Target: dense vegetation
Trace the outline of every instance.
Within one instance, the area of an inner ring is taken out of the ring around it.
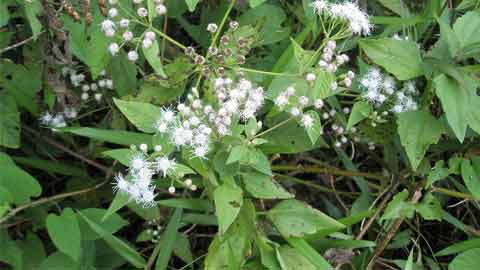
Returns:
[[[477,93],[480,80],[480,0],[378,0],[372,1],[262,0],[0,0],[0,269],[98,269],[315,270],[339,269],[472,270],[480,266],[480,98]]]

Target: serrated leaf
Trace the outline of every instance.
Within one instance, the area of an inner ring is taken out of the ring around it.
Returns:
[[[273,208],[268,211],[267,216],[268,218],[275,226],[284,237],[303,237],[307,235],[311,235],[328,231],[332,231],[334,232],[345,228],[345,225],[304,203],[296,200],[290,199],[291,200],[286,200],[279,203]]]
[[[288,192],[270,176],[254,172],[250,172],[243,175],[243,181],[245,188],[253,197],[261,199],[287,199],[292,198],[295,196]]]
[[[142,48],[145,57],[152,68],[153,68],[157,75],[166,78],[167,76],[164,71],[163,66],[159,53],[159,46],[157,40],[155,40],[152,45],[148,48],[147,49],[143,47]]]
[[[147,133],[155,133],[156,131],[155,125],[160,116],[161,111],[159,107],[146,103],[130,101],[125,101],[118,99],[113,98],[116,105],[129,121],[133,124],[140,130]]]
[[[429,146],[438,142],[443,131],[443,127],[439,120],[435,119],[428,111],[413,111],[411,112],[405,112],[398,115],[397,123],[398,127],[398,132],[402,146],[404,147],[411,165],[414,170],[416,170],[423,158]]]
[[[60,216],[53,214],[48,215],[46,221],[46,225],[48,233],[53,242],[58,249],[69,256],[75,261],[79,262],[82,253],[81,246],[81,233],[78,221],[76,215],[71,208],[65,208]]]
[[[138,268],[143,268],[145,265],[145,261],[141,255],[134,249],[121,240],[106,231],[99,225],[80,212],[78,212],[78,215],[83,218],[90,227],[94,231],[103,238],[107,244],[121,256],[133,265]]]
[[[367,55],[372,61],[386,69],[389,72],[395,75],[400,80],[408,80],[419,76],[423,74],[422,60],[420,50],[415,42],[402,40],[397,40],[389,38],[384,38],[382,39],[372,39],[360,41],[360,45]]]
[[[215,205],[216,211],[216,215],[218,219],[219,226],[219,230],[220,234],[224,234],[232,223],[234,222],[240,211],[241,207],[243,203],[243,195],[242,190],[238,187],[227,184],[223,184],[215,189],[214,194]]]

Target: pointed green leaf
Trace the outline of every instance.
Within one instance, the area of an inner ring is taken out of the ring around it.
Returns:
[[[218,217],[219,229],[220,233],[224,234],[232,223],[234,222],[240,211],[241,207],[243,203],[243,194],[241,189],[235,186],[232,186],[228,184],[223,184],[215,189],[214,193],[214,197],[216,210],[216,216]]]
[[[116,105],[129,121],[132,123],[140,130],[147,133],[155,133],[156,131],[155,125],[160,116],[160,108],[151,104],[147,103],[130,101],[125,101],[118,99],[113,98]]]
[[[48,215],[46,222],[47,230],[50,237],[57,248],[62,252],[68,255],[74,260],[78,262],[82,253],[81,248],[81,234],[79,225],[77,217],[71,208],[65,208],[60,216],[53,214]]]

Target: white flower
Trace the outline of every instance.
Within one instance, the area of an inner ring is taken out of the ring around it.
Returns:
[[[275,100],[275,105],[281,108],[282,108],[289,103],[288,98],[289,97],[285,97],[287,96],[280,94],[282,95],[277,96],[277,98]]]
[[[304,114],[301,119],[301,123],[303,127],[307,128],[311,128],[313,125],[313,118],[309,115],[308,114]]]
[[[286,94],[287,96],[291,96],[295,94],[296,90],[293,86],[291,86],[286,89]]]
[[[102,79],[103,80],[99,80],[98,83],[99,87],[104,88],[106,84],[106,81]]]
[[[324,103],[322,99],[317,99],[316,101],[315,99],[314,106],[316,109],[321,109],[324,105]]]
[[[93,91],[97,91],[98,89],[98,87],[96,83],[92,83],[91,85],[90,83],[90,89]]]
[[[216,32],[218,30],[218,26],[214,23],[209,23],[207,26],[207,31],[211,32],[212,33]]]
[[[106,32],[108,30],[113,30],[115,26],[115,23],[111,20],[107,19],[103,21],[102,20],[101,27],[102,31]]]
[[[299,108],[295,107],[294,107],[290,110],[290,114],[295,117],[299,116],[301,112]]]
[[[305,78],[308,82],[312,82],[316,80],[316,75],[313,73],[308,73]]]
[[[121,19],[119,23],[120,27],[123,28],[127,28],[129,26],[129,22],[131,22],[127,19]]]
[[[137,153],[133,155],[129,163],[129,166],[131,170],[137,171],[143,168],[148,166],[148,163],[145,158],[142,154]]]
[[[114,190],[123,191],[121,192],[125,192],[127,191],[129,187],[129,183],[125,180],[122,174],[116,174],[114,178]]]
[[[81,99],[84,101],[88,100],[89,96],[90,95],[86,92],[85,92],[81,94]]]
[[[149,31],[145,32],[145,37],[146,39],[150,39],[150,40],[154,41],[156,37],[155,33],[152,31]]]
[[[298,99],[300,105],[305,106],[307,106],[309,102],[309,101],[308,97],[304,96],[300,96]]]
[[[177,146],[182,146],[190,143],[193,137],[193,133],[190,129],[182,127],[177,127],[173,130],[172,135],[172,139],[173,143]]]
[[[154,151],[157,152],[161,152],[162,150],[162,146],[160,145],[155,145],[154,147]]]
[[[137,9],[137,15],[141,17],[147,17],[148,13],[147,9],[143,7],[141,7]]]
[[[115,56],[119,51],[119,45],[116,43],[111,43],[108,48],[109,51],[112,56]]]
[[[116,5],[118,1],[119,0],[110,0],[107,2],[111,5]]]
[[[89,91],[90,90],[90,86],[87,84],[83,85],[82,86],[82,91],[85,92]]]
[[[105,36],[109,37],[113,37],[115,35],[115,31],[112,27],[112,29],[109,29],[105,30]]]
[[[112,8],[108,10],[108,16],[111,18],[113,18],[117,16],[118,14],[118,10],[116,8]]]
[[[174,186],[170,186],[168,189],[168,191],[170,194],[174,194],[176,190]]]
[[[122,38],[123,36],[124,41],[129,41],[133,39],[133,33],[131,31],[127,31],[123,33]]]
[[[44,125],[49,125],[49,124],[52,120],[54,115],[50,114],[51,113],[47,111],[43,113],[40,118],[40,122]]]
[[[106,87],[109,89],[113,89],[113,81],[111,79],[107,79],[109,80],[106,80]]]
[[[162,15],[166,14],[167,10],[168,9],[164,6],[166,5],[160,4],[158,4],[155,9],[156,9],[156,13],[161,16]]]
[[[173,160],[168,159],[168,157],[164,156],[162,157],[160,157],[156,158],[156,167],[157,171],[162,173],[164,178],[171,170],[173,170],[176,165],[176,164],[175,160],[171,159]]]
[[[143,38],[142,44],[143,48],[147,49],[151,47],[153,43],[151,39],[149,39],[145,38],[144,40]]]
[[[311,5],[313,8],[315,13],[317,14],[321,14],[327,7],[327,3],[325,1],[321,0],[315,0],[315,1],[311,3]]]
[[[198,146],[193,149],[193,153],[196,157],[201,158],[205,158],[206,155],[208,151],[208,147],[206,146]]]
[[[351,33],[357,35],[369,35],[372,27],[369,21],[369,17],[365,12],[361,11],[357,4],[352,2],[346,2],[341,4],[333,4],[329,6],[329,13],[332,17],[340,19],[348,23]]]
[[[144,152],[147,152],[148,149],[148,145],[146,144],[140,144],[139,147],[140,150]]]
[[[132,51],[128,52],[127,56],[128,60],[134,62],[138,60],[138,56],[139,57],[137,52],[135,51]]]
[[[155,128],[156,128],[158,132],[163,133],[167,132],[168,128],[168,124],[165,122],[160,120],[156,122]]]

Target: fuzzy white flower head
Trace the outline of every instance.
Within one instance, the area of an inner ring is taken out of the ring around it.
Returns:
[[[90,90],[90,86],[87,84],[83,85],[82,86],[82,91],[85,92],[89,91]]]
[[[125,192],[128,190],[129,186],[129,182],[125,180],[125,179],[122,174],[116,174],[114,178],[114,190],[119,191]]]
[[[158,132],[163,133],[167,132],[168,128],[168,124],[165,122],[161,120],[158,120],[155,125],[155,129],[156,128]]]
[[[173,143],[177,146],[182,146],[190,143],[193,138],[193,133],[190,129],[182,127],[177,127],[173,130],[172,135],[172,139]]]
[[[176,163],[174,159],[171,160],[167,158],[169,157],[164,156],[162,157],[160,157],[156,158],[156,167],[157,171],[162,173],[164,178],[171,170],[175,169]]]
[[[308,97],[304,96],[300,96],[298,99],[300,105],[303,106],[307,106],[309,102],[309,101]]]
[[[135,51],[130,51],[129,53],[128,51],[127,57],[129,61],[133,62],[137,61],[139,57],[137,52]]]
[[[350,2],[346,2],[341,4],[333,4],[329,6],[329,11],[330,15],[334,17],[342,20],[348,22],[349,30],[355,35],[370,35],[372,26],[371,26],[368,15],[360,9],[356,3]]]
[[[166,14],[167,10],[166,6],[162,4],[158,4],[155,9],[157,14],[160,16]]]
[[[112,8],[108,10],[108,16],[111,18],[113,18],[117,16],[118,14],[118,10],[116,8]]]
[[[106,80],[106,87],[109,89],[113,89],[113,81],[111,79],[107,79],[109,80]]]
[[[147,49],[151,47],[153,43],[151,39],[145,38],[144,40],[143,38],[142,44],[143,48]]]
[[[316,99],[314,103],[314,107],[317,109],[321,109],[324,105],[324,103],[322,99]]]
[[[218,28],[217,24],[213,23],[209,23],[207,26],[207,31],[212,32],[210,33],[215,33],[218,29]]]
[[[291,108],[290,113],[292,116],[296,117],[300,115],[301,113],[300,109],[296,107],[292,107],[294,108]]]
[[[125,31],[122,35],[122,36],[125,42],[126,41],[131,41],[133,38],[133,33],[130,31]]]
[[[146,17],[147,17],[148,13],[148,10],[146,8],[142,7],[141,7],[137,9],[137,15],[143,18]]]
[[[316,0],[312,2],[311,5],[315,13],[320,15],[327,7],[327,5],[326,1],[320,0]]]
[[[289,101],[287,96],[282,94],[278,96],[277,97],[275,100],[275,105],[279,107],[279,108],[283,108],[284,106],[288,105]]]
[[[305,78],[308,82],[312,82],[316,80],[316,75],[313,73],[308,73]]]
[[[119,23],[120,27],[123,28],[127,28],[129,25],[130,21],[127,19],[121,19]]]
[[[112,56],[115,56],[119,51],[119,45],[116,43],[111,43],[108,48],[109,51]]]
[[[90,95],[86,92],[85,92],[81,94],[81,99],[84,101],[88,100],[89,96]]]
[[[301,125],[306,128],[311,128],[313,125],[313,119],[310,115],[306,114],[304,114],[301,119]]]
[[[101,27],[102,31],[106,32],[108,30],[113,30],[115,26],[115,23],[111,20],[107,19],[103,21],[102,20]]]
[[[293,86],[291,86],[286,89],[286,94],[287,96],[291,96],[295,94],[296,90]]]
[[[146,31],[145,34],[145,38],[149,39],[153,41],[155,40],[156,36],[156,34],[152,31]]]
[[[52,120],[53,119],[53,115],[49,112],[47,111],[43,113],[40,117],[40,122],[44,125],[49,125],[49,124]]]
[[[208,152],[208,148],[209,147],[201,145],[203,146],[198,146],[193,149],[193,153],[196,157],[201,158],[205,158],[205,157]]]
[[[143,154],[137,153],[133,155],[129,163],[129,166],[131,170],[137,171],[143,168],[148,166],[148,163]]]

